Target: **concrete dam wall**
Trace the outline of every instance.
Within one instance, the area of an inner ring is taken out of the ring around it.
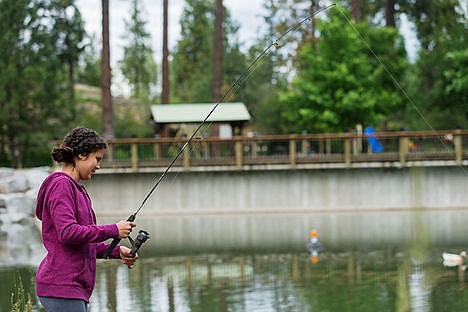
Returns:
[[[290,169],[278,170],[169,172],[137,216],[138,228],[143,228],[153,234],[148,247],[154,253],[182,252],[237,251],[266,249],[293,250],[304,248],[309,239],[309,232],[313,229],[319,230],[319,238],[327,248],[333,248],[393,245],[411,245],[420,243],[462,245],[467,242],[468,229],[465,225],[468,218],[468,174],[460,167],[413,167],[409,168],[373,168],[300,170]],[[97,174],[85,184],[91,196],[100,223],[110,223],[126,218],[138,208],[161,173],[105,173]]]

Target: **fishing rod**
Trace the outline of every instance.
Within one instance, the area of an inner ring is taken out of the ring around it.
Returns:
[[[252,70],[257,64],[268,52],[273,47],[280,47],[279,42],[290,33],[295,31],[307,22],[311,21],[312,18],[318,14],[327,10],[337,4],[333,3],[332,4],[317,10],[307,17],[303,19],[290,28],[264,49],[250,64],[247,68],[233,84],[229,88],[212,108],[203,120],[197,127],[175,156],[160,176],[159,178],[147,194],[136,211],[128,217],[127,221],[131,222],[135,221],[137,215],[158,186],[172,167],[181,154],[194,138],[199,131],[216,109],[233,90],[237,91],[240,87],[242,82],[247,79],[253,70]],[[112,242],[103,255],[104,258],[109,258],[110,254],[120,241],[120,238],[114,238]]]

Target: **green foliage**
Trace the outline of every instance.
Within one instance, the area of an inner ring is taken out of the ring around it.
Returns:
[[[130,138],[134,137],[141,138],[145,138],[152,137],[153,131],[149,116],[150,108],[145,101],[136,99],[138,100],[131,100],[119,101],[116,104],[116,117],[115,121],[116,127],[116,136],[122,138]]]
[[[281,119],[280,115],[281,107],[278,94],[285,89],[287,84],[285,75],[279,71],[275,64],[278,56],[274,49],[270,49],[267,54],[260,58],[245,82],[241,85],[238,96],[239,100],[245,103],[252,117],[253,127],[255,131],[264,134],[276,134],[282,132],[281,125]],[[249,49],[248,59],[247,63],[251,64],[260,54],[264,50],[272,43],[266,38],[265,38]]]
[[[66,33],[73,30],[58,27],[55,3],[47,1],[4,1],[0,2],[0,27],[3,31],[0,37],[0,96],[0,108],[2,112],[0,116],[0,132],[1,146],[7,146],[13,166],[24,166],[25,155],[37,153],[32,150],[42,148],[43,142],[35,141],[32,136],[49,137],[54,137],[57,133],[62,132],[66,124],[74,118],[73,96],[69,80],[69,68],[64,65],[61,52],[64,45],[63,38],[67,38]]]
[[[456,51],[447,53],[444,58],[445,69],[442,74],[442,79],[441,83],[443,87],[443,95],[450,100],[456,105],[468,104],[468,49],[464,50]],[[468,116],[468,105],[465,109],[465,116]]]
[[[433,96],[432,109],[440,112],[441,116],[446,117],[439,120],[434,124],[439,128],[448,129],[452,129],[456,127],[461,128],[468,128],[468,49],[446,53],[440,62],[442,65],[440,78],[435,83],[431,93]]]
[[[264,133],[311,132],[341,132],[360,124],[378,127],[385,121],[393,130],[408,126],[411,130],[463,128],[468,128],[468,78],[467,25],[458,0],[394,0],[396,22],[403,13],[415,24],[415,31],[422,48],[414,65],[407,62],[402,38],[393,27],[381,27],[388,1],[373,0],[359,3],[364,23],[350,24],[335,7],[327,12],[327,20],[312,19],[308,25],[288,34],[278,51],[269,51],[244,81],[234,88],[237,92],[224,101],[243,101],[253,116],[253,130]],[[76,103],[73,85],[75,81],[97,87],[101,84],[100,56],[84,32],[82,19],[72,0],[61,1],[41,0],[20,0],[16,1],[0,1],[0,116],[0,166],[34,166],[50,163],[50,140],[61,138],[71,127],[82,125],[102,132],[100,89],[95,89],[92,98],[80,91]],[[171,97],[174,102],[211,102],[213,73],[214,0],[187,0],[180,22],[182,34],[172,54],[171,69]],[[134,0],[130,21],[126,22],[128,43],[120,66],[132,89],[133,101],[116,101],[115,110],[116,133],[118,137],[147,137],[153,134],[148,120],[149,104],[153,97],[157,76],[145,21],[141,17],[141,11]],[[314,9],[319,2],[307,0],[265,0],[267,33],[261,35],[245,54],[236,36],[239,26],[232,21],[226,10],[223,28],[223,92],[229,88],[268,44]],[[350,9],[356,2],[342,0]],[[395,84],[399,84],[406,92],[405,97]]]
[[[127,37],[129,41],[129,45],[124,48],[124,54],[123,58],[120,62],[123,75],[128,81],[131,87],[131,93],[133,98],[150,100],[153,95],[152,88],[156,84],[157,74],[157,69],[153,57],[153,51],[151,47],[150,34],[145,30],[146,22],[141,17],[141,11],[138,5],[138,1],[134,0],[133,3],[131,17],[130,21],[124,21],[128,32]]]
[[[55,45],[55,52],[59,60],[67,67],[69,77],[66,81],[68,85],[71,102],[74,100],[74,93],[73,88],[75,80],[75,75],[74,73],[76,65],[81,54],[85,48],[83,42],[85,35],[84,23],[81,17],[81,13],[75,5],[73,0],[64,0],[62,1],[50,1],[48,8],[49,13],[52,17],[53,26],[50,32],[50,36]]]
[[[385,120],[389,119],[393,111],[401,107],[402,101],[401,95],[387,71],[399,82],[407,64],[403,41],[395,29],[386,27],[371,27],[366,23],[349,23],[336,11],[330,11],[328,20],[318,21],[318,29],[321,35],[315,46],[305,45],[300,51],[297,69],[297,76],[293,81],[290,90],[281,97],[285,106],[283,116],[288,123],[288,130],[296,133],[305,130],[309,132],[342,132],[355,127],[358,123],[368,126],[378,126]]]
[[[78,66],[76,81],[79,83],[87,85],[99,87],[101,83],[101,69],[100,67],[101,63],[101,59],[100,55],[92,43],[89,43],[81,56]],[[92,39],[91,38],[92,42],[96,39]]]
[[[114,109],[114,114],[116,129],[116,137],[120,138],[143,137],[151,137],[153,133],[153,129],[149,121],[149,112],[150,110],[146,101],[137,99],[127,99],[120,97],[113,97]],[[94,129],[102,134],[102,110],[100,89],[92,86],[80,86],[77,93],[78,103],[78,112],[77,117],[69,127],[82,126]]]
[[[11,295],[11,312],[23,312],[32,311],[33,301],[31,297],[30,293],[25,291],[25,286],[20,275],[18,271],[16,275],[18,279],[15,283],[15,287],[14,291]],[[34,281],[31,281],[31,284],[34,284]]]
[[[409,15],[409,19],[415,24],[416,29],[416,34],[424,51],[441,52],[455,48],[459,48],[461,41],[466,41],[466,18],[463,14],[463,10],[460,7],[460,1],[456,0],[417,0],[413,1],[407,1],[407,5],[403,6],[403,11]],[[435,52],[433,55],[436,56]]]
[[[467,57],[467,29],[468,25],[461,9],[459,1],[455,0],[441,1],[443,0],[431,1],[419,0],[403,8],[415,25],[416,34],[422,45],[416,65],[416,71],[419,77],[419,81],[417,93],[409,95],[418,99],[417,104],[426,116],[428,121],[424,123],[419,122],[419,129],[435,128],[440,129],[452,129],[457,126],[465,128],[468,126],[467,85],[467,74],[468,70]]]
[[[200,1],[196,0],[187,0],[180,22],[181,28],[181,38],[177,43],[173,56],[172,68],[173,78],[172,98],[182,102],[211,102],[211,93],[213,65],[212,66],[213,54],[213,48],[211,43],[214,37],[213,29],[214,25],[214,12],[213,1],[205,0]]]
[[[102,134],[103,129],[102,124],[102,106],[100,98],[94,99],[83,99],[83,92],[79,92],[77,96],[78,100],[77,101],[79,104],[77,110],[77,118],[70,124],[70,128],[78,126],[83,126],[88,128],[93,129]]]
[[[172,102],[212,102],[212,96],[214,36],[214,29],[215,13],[213,0],[187,0],[180,22],[181,28],[181,38],[177,43],[173,55],[173,59],[171,63],[171,96]],[[229,12],[225,11],[225,20],[223,24],[223,69],[224,91],[233,83],[245,68],[245,57],[240,50],[239,44],[235,38],[235,34],[238,30],[238,26],[231,21]],[[236,100],[232,98],[227,101]]]
[[[408,126],[414,130],[422,130],[430,128],[447,129],[457,126],[467,128],[466,107],[466,91],[458,87],[467,85],[463,80],[454,77],[466,77],[466,64],[458,57],[466,51],[467,27],[466,18],[458,0],[438,1],[418,0],[413,1],[403,0],[386,1],[378,0],[363,2],[344,0],[339,2],[349,9],[357,7],[362,21],[366,21],[374,28],[389,22],[387,14],[392,14],[398,26],[404,13],[414,25],[414,31],[421,46],[419,57],[414,65],[403,61],[400,56],[402,41],[398,39],[396,48],[392,43],[388,46],[384,42],[393,42],[389,37],[370,41],[369,32],[365,31],[371,47],[375,51],[375,55],[370,55],[369,50],[364,47],[359,48],[362,53],[367,54],[372,68],[383,68],[374,61],[380,57],[403,90],[397,97],[403,105],[393,110],[367,110],[364,114],[359,106],[356,112],[350,104],[347,109],[352,110],[354,115],[360,115],[366,120],[378,125],[383,118],[392,130]],[[297,0],[271,0],[264,3],[268,12],[266,20],[275,33],[281,33],[305,16],[319,4],[323,5],[323,1]],[[322,108],[315,112],[306,106],[302,107],[297,103],[287,104],[286,121],[282,121],[282,128],[291,131],[307,130],[309,125],[306,121],[301,125],[295,124],[302,114],[311,120],[324,119],[329,121],[319,126],[320,132],[344,131],[348,126],[338,127],[345,121],[335,115],[348,115],[348,111],[336,111],[336,106],[329,110]],[[314,32],[316,25],[314,19],[307,28],[318,38],[310,40],[306,30],[291,34],[286,40],[291,47],[283,56],[282,62],[275,62],[276,67],[286,65],[289,71],[295,73],[295,68],[299,66],[297,73],[302,84],[306,82],[301,64],[305,62],[304,57],[297,52],[304,45],[312,45],[323,38],[323,27]],[[375,99],[370,90],[373,81],[357,74],[352,75],[359,83],[353,92],[346,92],[352,88],[340,90],[348,96],[348,102],[358,94],[361,101],[369,105],[369,99]],[[315,66],[316,71],[323,71],[323,77],[318,72],[314,78],[327,79],[334,73],[339,76],[338,65],[336,71],[327,67]],[[315,82],[313,95],[320,89],[323,103],[329,92],[321,81]],[[343,48],[339,43],[329,51],[347,51],[349,44],[345,43]],[[290,95],[298,92],[298,81],[291,85]],[[303,99],[309,95],[305,85],[299,87],[304,92]],[[392,98],[397,94],[386,89],[387,98]],[[350,53],[349,58],[359,62],[356,53]],[[322,62],[323,58],[314,59],[310,57],[309,61],[313,63]],[[380,78],[389,80],[391,75],[384,73]],[[396,59],[387,53],[397,50]],[[332,8],[327,13],[333,14],[339,8]],[[381,117],[374,120],[368,116],[369,113],[375,117]],[[334,62],[337,58],[326,56]],[[301,61],[296,63],[296,54]],[[319,115],[311,119],[310,114]],[[329,124],[333,124],[330,129],[326,129]],[[381,97],[378,93],[376,88],[374,93]],[[394,4],[391,9],[387,4]],[[299,49],[294,48],[294,41]],[[356,41],[362,40],[357,37]]]

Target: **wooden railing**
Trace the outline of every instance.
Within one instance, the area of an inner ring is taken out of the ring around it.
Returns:
[[[461,165],[463,160],[468,159],[468,131],[462,130],[451,131],[419,131],[383,132],[377,133],[371,137],[352,133],[295,135],[253,136],[252,137],[238,136],[227,139],[213,138],[194,138],[175,161],[174,166],[188,169],[203,166],[227,166],[235,168],[257,165],[286,165],[293,167],[302,164],[339,164],[349,167],[354,163],[397,162],[402,166],[406,166],[409,161],[428,161],[451,160],[457,165]],[[167,138],[151,139],[135,139],[117,139],[108,141],[108,148],[102,168],[127,168],[136,170],[140,168],[157,167],[167,167],[184,145],[188,139],[171,139]],[[372,139],[383,147],[383,150],[376,152],[371,143]]]

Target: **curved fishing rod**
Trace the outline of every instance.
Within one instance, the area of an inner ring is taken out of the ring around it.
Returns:
[[[233,84],[229,88],[209,112],[203,120],[197,127],[175,156],[145,197],[139,207],[134,213],[130,215],[127,221],[132,222],[135,220],[137,215],[158,186],[172,167],[181,154],[190,143],[201,128],[207,121],[216,109],[233,90],[237,90],[240,88],[241,82],[247,79],[252,71],[252,70],[257,64],[268,52],[273,46],[278,47],[280,46],[279,42],[290,33],[295,31],[301,27],[305,23],[311,21],[312,17],[336,5],[337,4],[333,3],[316,11],[293,26],[281,35],[261,52]],[[120,238],[114,238],[112,242],[104,254],[103,257],[107,259],[112,251],[120,241]]]

